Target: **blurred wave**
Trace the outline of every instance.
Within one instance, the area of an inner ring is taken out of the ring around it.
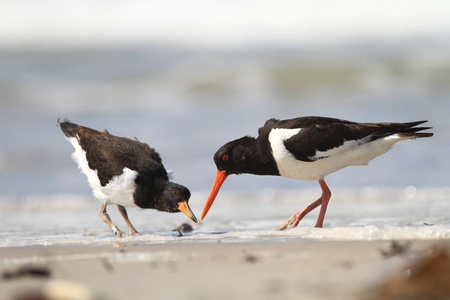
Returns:
[[[449,93],[450,71],[450,47],[430,44],[423,46],[418,42],[411,45],[385,45],[382,49],[375,50],[369,45],[354,48],[334,49],[320,49],[312,51],[281,49],[275,52],[268,50],[234,52],[186,51],[169,48],[137,48],[50,52],[0,53],[0,93],[4,96],[0,106],[4,110],[17,109],[29,112],[85,111],[89,112],[135,110],[169,106],[175,109],[188,104],[209,104],[224,101],[230,103],[251,101],[261,104],[276,101],[313,101],[319,100],[335,103],[340,101],[350,105],[372,99],[363,99],[368,96],[383,103],[383,98],[422,98],[415,100],[444,101]]]

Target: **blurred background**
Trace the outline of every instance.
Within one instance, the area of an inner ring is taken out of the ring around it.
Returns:
[[[394,150],[371,162],[370,167],[350,167],[328,177],[329,186],[346,188],[374,186],[401,188],[439,188],[449,186],[450,148],[450,2],[446,1],[324,1],[178,1],[121,1],[101,0],[95,1],[24,0],[0,2],[0,198],[20,198],[32,195],[73,194],[92,194],[86,180],[70,157],[72,146],[65,141],[57,123],[57,118],[65,118],[83,125],[146,142],[160,153],[166,168],[174,171],[175,181],[185,185],[195,192],[208,193],[216,172],[212,157],[215,151],[226,142],[247,135],[257,135],[257,130],[269,117],[284,119],[310,115],[328,116],[362,122],[429,120],[435,134],[433,138],[399,143]],[[221,190],[236,191],[258,191],[264,189],[288,189],[317,188],[317,184],[281,178],[242,175],[230,177]]]

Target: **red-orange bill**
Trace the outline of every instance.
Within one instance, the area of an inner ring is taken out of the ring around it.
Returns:
[[[178,210],[180,210],[182,212],[193,221],[196,223],[197,223],[197,220],[194,214],[190,208],[187,201],[182,201],[184,202],[178,202]]]
[[[222,171],[217,170],[216,177],[212,188],[208,198],[206,202],[201,216],[201,220],[203,220],[213,203],[223,183],[227,177],[226,172],[226,170]]]

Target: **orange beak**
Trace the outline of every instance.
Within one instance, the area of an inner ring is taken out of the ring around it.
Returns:
[[[182,212],[193,221],[196,223],[197,223],[197,219],[192,211],[189,206],[186,200],[182,202],[178,202],[178,210],[180,210]]]
[[[226,170],[222,171],[217,170],[216,177],[212,188],[206,203],[205,204],[201,217],[201,220],[203,220],[213,203],[223,183],[227,177],[226,172]]]

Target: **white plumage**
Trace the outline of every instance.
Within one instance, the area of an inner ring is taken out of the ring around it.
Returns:
[[[383,154],[391,149],[396,142],[403,140],[397,133],[374,141],[369,142],[370,137],[358,140],[345,141],[341,146],[325,151],[316,151],[315,157],[310,157],[311,161],[307,162],[296,159],[292,153],[286,149],[284,142],[300,132],[301,128],[292,129],[276,128],[271,130],[269,137],[272,153],[281,176],[295,179],[308,180],[323,180],[325,176],[337,171],[348,166],[366,165],[374,158]]]
[[[93,191],[94,196],[98,199],[107,204],[118,204],[127,207],[136,207],[133,197],[135,186],[134,181],[139,172],[124,167],[122,175],[114,176],[112,179],[106,186],[102,186],[98,177],[96,170],[90,169],[88,163],[85,152],[81,147],[77,139],[73,137],[70,138],[66,138],[73,146],[76,150],[72,153],[72,157],[77,164],[81,171],[83,173],[87,176],[88,182]]]

